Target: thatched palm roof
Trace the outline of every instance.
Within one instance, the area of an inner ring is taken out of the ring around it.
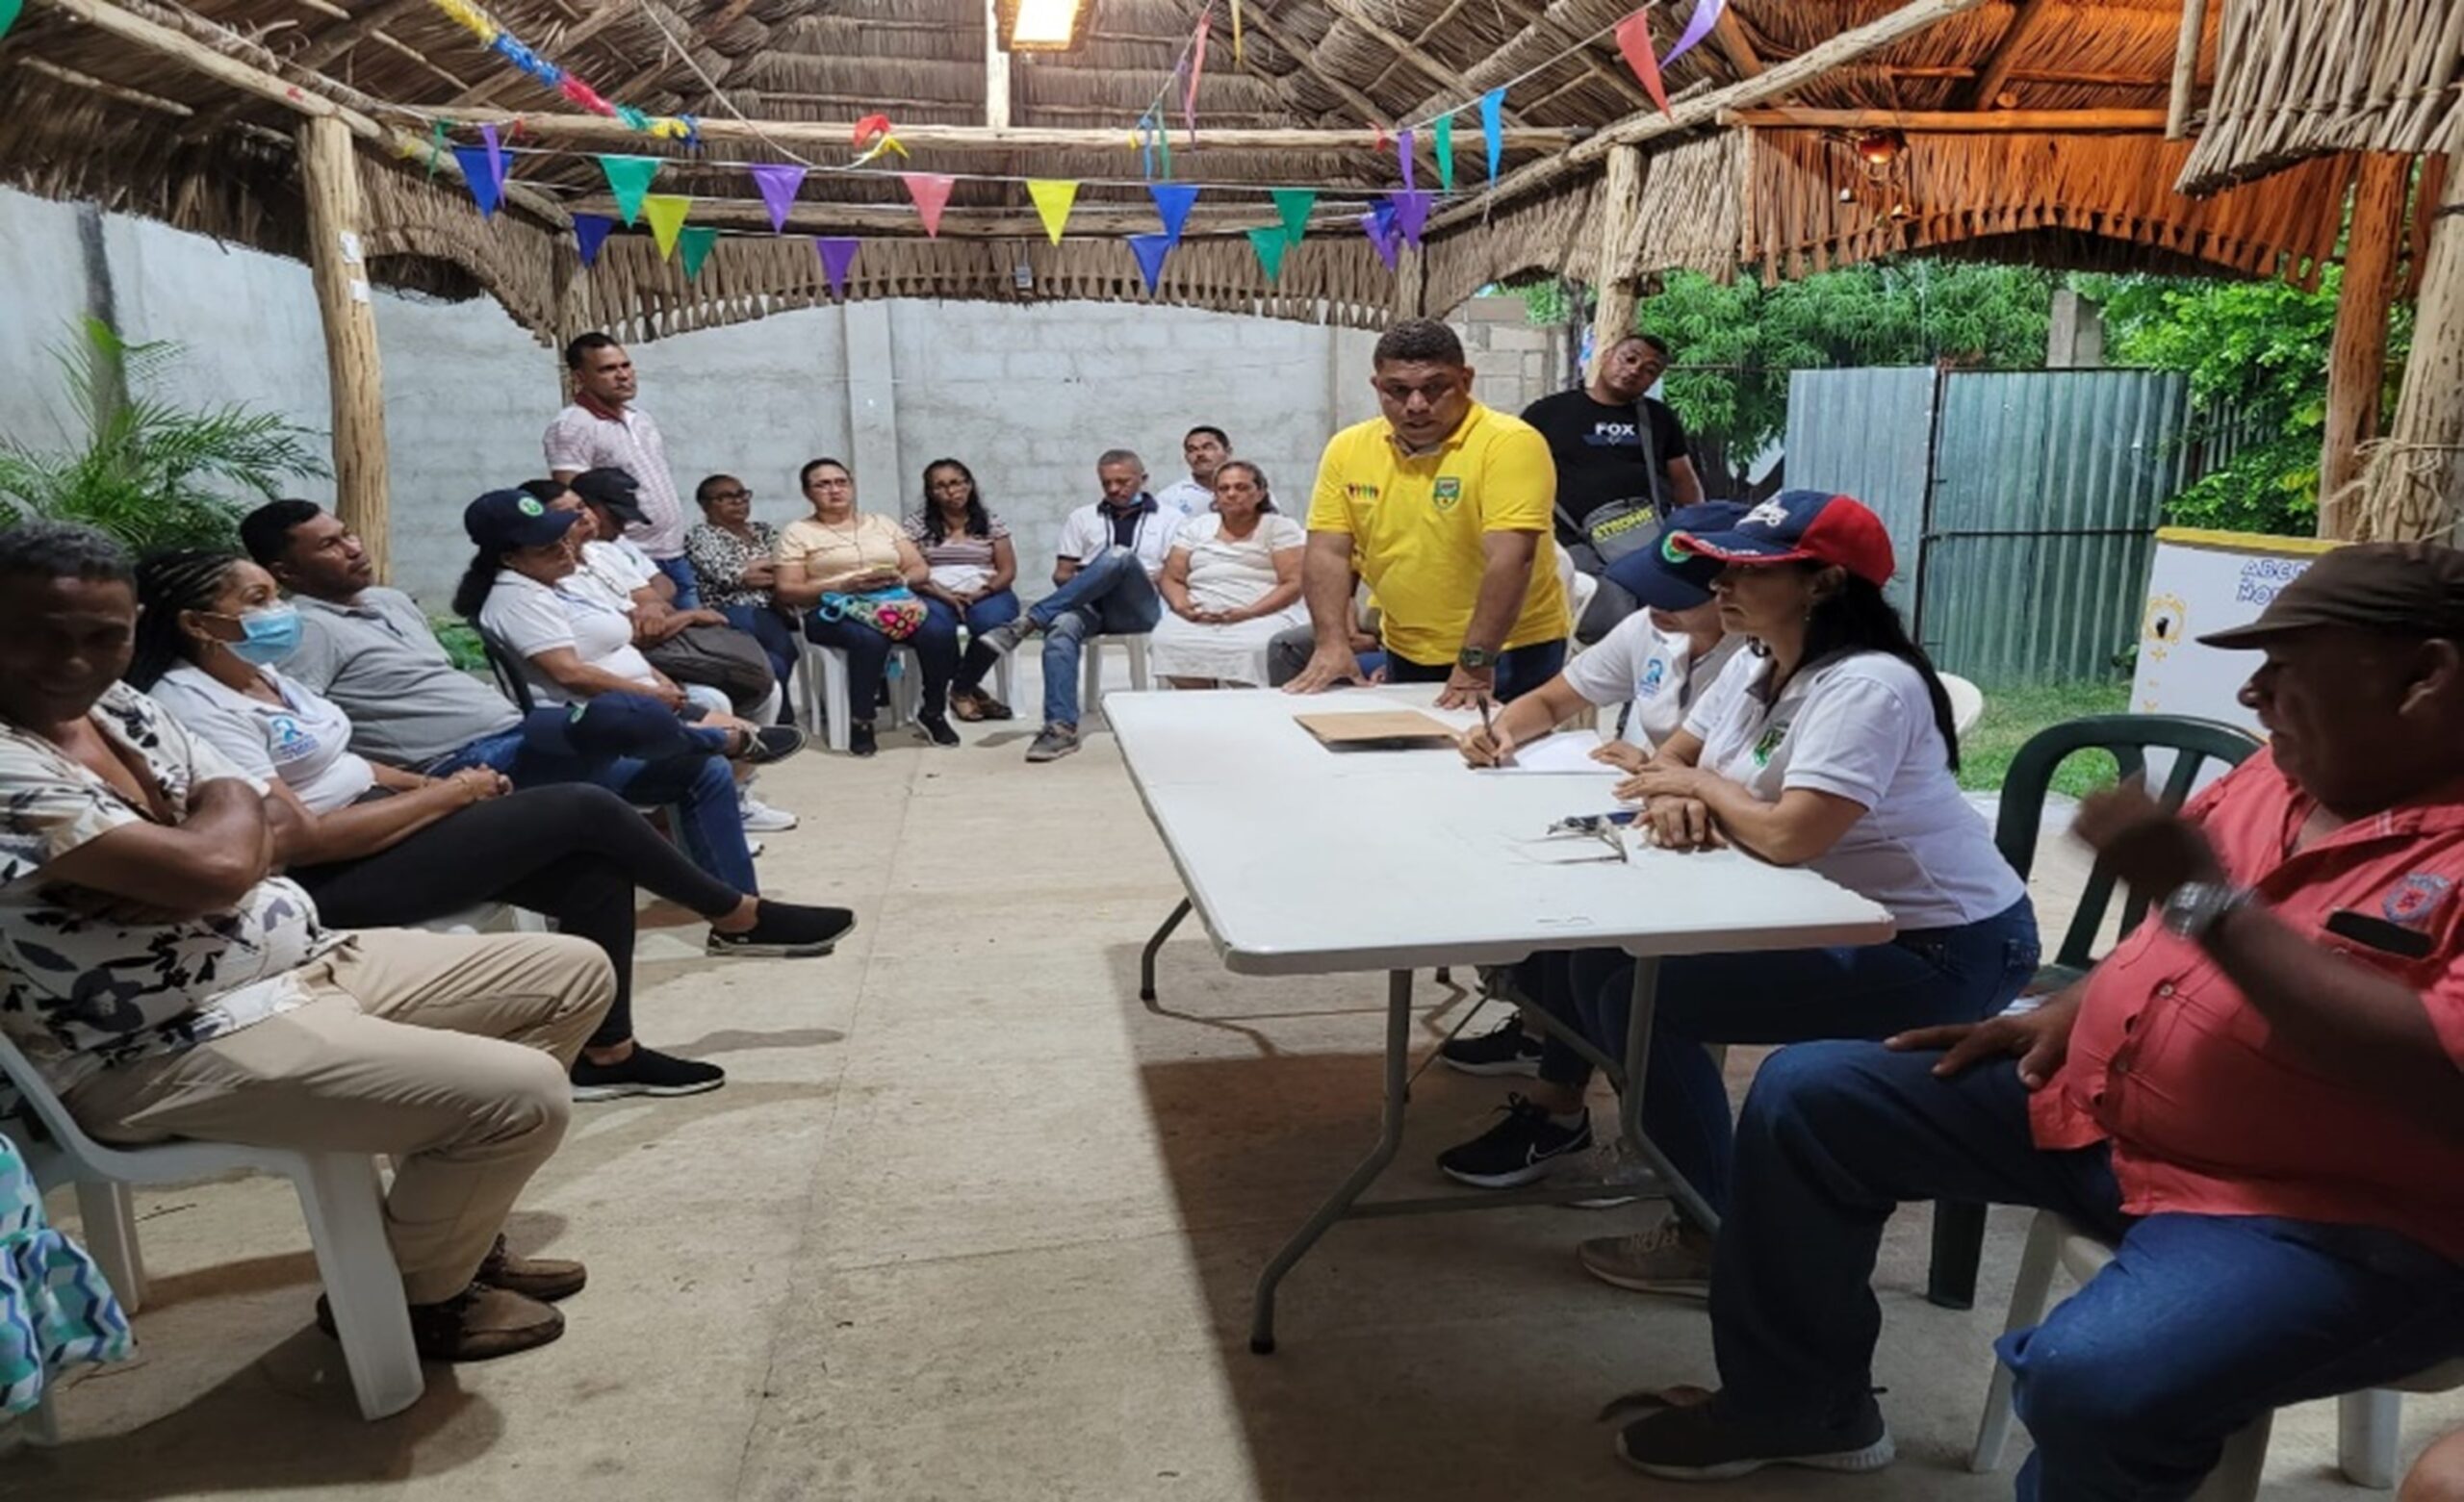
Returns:
[[[1388,304],[1434,305],[1505,272],[1582,268],[1592,255],[1580,216],[1598,168],[1569,175],[1542,196],[1447,225],[1400,293],[1359,237],[1311,236],[1270,289],[1246,265],[1237,226],[1272,222],[1263,196],[1229,191],[1240,185],[1320,187],[1330,221],[1396,184],[1396,164],[1372,132],[1456,108],[1462,186],[1480,181],[1476,95],[1504,83],[1513,124],[1586,134],[1650,108],[1605,33],[1635,0],[1245,0],[1245,59],[1234,61],[1225,0],[1220,0],[1197,102],[1198,144],[1172,131],[1175,176],[1211,185],[1198,233],[1234,233],[1219,257],[1178,259],[1176,299],[1315,318],[1375,318]],[[514,35],[616,101],[715,120],[841,122],[880,110],[901,125],[983,125],[987,94],[983,0],[502,0],[489,9]],[[19,183],[295,254],[302,238],[289,111],[126,44],[35,0],[0,53],[17,106],[0,125],[0,170]],[[386,279],[449,292],[493,291],[544,337],[576,320],[631,320],[638,333],[740,317],[824,294],[809,257],[731,239],[695,285],[621,237],[592,275],[545,265],[563,209],[604,206],[595,149],[669,157],[662,187],[694,194],[716,222],[757,214],[739,163],[797,157],[837,167],[849,150],[733,140],[702,152],[638,136],[620,143],[517,143],[513,180],[531,191],[487,226],[417,159],[363,168],[399,233],[379,238]],[[1749,251],[1778,267],[2008,234],[2047,254],[2081,233],[2146,246],[2150,265],[2192,259],[2250,272],[2299,271],[2332,243],[2335,204],[2314,199],[2208,224],[2200,205],[2150,214],[2181,153],[2102,147],[2102,165],[2069,184],[2143,175],[2112,203],[1929,202],[1904,225],[1751,222],[1740,206],[1776,169],[1710,124],[1655,143],[1684,191],[1662,185],[1633,261],[1732,267]],[[1795,107],[1904,111],[2162,109],[2171,69],[2181,0],[1987,0],[1788,92]],[[445,119],[499,109],[544,120],[574,108],[505,64],[429,0],[105,0],[360,111],[416,141]],[[1181,123],[1172,75],[1203,0],[1096,0],[1091,37],[1080,52],[1009,60],[1011,124],[1118,133],[1119,146],[1008,153],[919,147],[903,166],[935,172],[1088,178],[1082,207],[1143,207],[1142,164],[1127,133],[1160,94]],[[1030,294],[1143,295],[1118,236],[1044,247],[1017,230],[1027,200],[1017,182],[961,180],[943,242],[923,243],[894,177],[815,171],[804,187],[797,228],[857,218],[870,240],[855,291],[1014,296],[1020,264],[1032,269]],[[1731,24],[1668,69],[1667,88],[1681,100],[1738,83],[1898,8],[1903,0],[1733,0]],[[1335,132],[1319,150],[1268,152],[1207,145],[1207,130],[1302,126]],[[1671,0],[1654,13],[1663,49],[1692,7]],[[1784,154],[1824,173],[1835,152],[1800,140]],[[1946,165],[1977,138],[1921,138]],[[971,213],[1004,214],[966,246]],[[1509,167],[1549,155],[1538,145],[1508,152]]]

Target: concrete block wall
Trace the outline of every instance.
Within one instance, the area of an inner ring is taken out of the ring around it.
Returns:
[[[794,477],[803,461],[828,454],[854,465],[865,509],[902,514],[918,504],[923,465],[947,454],[966,461],[1019,540],[1022,581],[1040,590],[1062,517],[1097,496],[1093,460],[1110,446],[1139,450],[1158,487],[1181,476],[1180,434],[1200,421],[1226,428],[1238,452],[1264,465],[1286,510],[1303,511],[1320,448],[1338,427],[1374,415],[1370,333],[1133,303],[998,304],[896,300],[804,310],[637,345],[643,406],[660,420],[680,487],[724,470],[755,490],[757,515],[780,524],[805,514]],[[74,208],[0,189],[0,434],[41,445],[60,441],[58,381],[42,348],[66,337],[103,280],[117,324],[130,338],[176,340],[188,348],[170,394],[194,402],[247,401],[321,431],[329,424],[321,338],[304,266],[130,217],[101,216],[101,266],[88,267]],[[448,303],[380,292],[376,299],[392,475],[395,582],[440,605],[469,556],[458,518],[470,496],[541,472],[540,433],[560,401],[556,361],[489,300]],[[1511,413],[1558,386],[1563,334],[1527,327],[1518,298],[1476,298],[1458,316],[1483,400]]]

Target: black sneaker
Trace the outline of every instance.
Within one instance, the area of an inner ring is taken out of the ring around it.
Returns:
[[[1718,1481],[1742,1476],[1766,1465],[1784,1464],[1841,1472],[1866,1472],[1884,1468],[1895,1459],[1895,1449],[1878,1406],[1869,1393],[1850,1419],[1832,1425],[1755,1419],[1726,1414],[1718,1397],[1698,1406],[1669,1408],[1625,1426],[1617,1441],[1617,1454],[1630,1466],[1653,1476],[1684,1481]]]
[[[850,754],[857,757],[870,757],[876,754],[878,747],[875,726],[870,722],[856,722],[850,726],[849,750]]]
[[[750,929],[733,934],[711,929],[706,944],[706,955],[745,957],[810,957],[828,955],[857,926],[853,913],[845,908],[779,903],[758,899],[756,924]]]
[[[1541,1040],[1526,1033],[1519,1015],[1511,1015],[1501,1026],[1477,1037],[1454,1037],[1440,1047],[1439,1058],[1455,1071],[1476,1076],[1519,1075],[1535,1078],[1542,1050]]]
[[[1485,1188],[1510,1188],[1537,1182],[1552,1172],[1554,1159],[1588,1150],[1592,1139],[1587,1108],[1580,1121],[1571,1128],[1557,1126],[1546,1109],[1518,1093],[1509,1095],[1502,1121],[1478,1137],[1443,1152],[1436,1161],[1443,1172],[1460,1182]]]
[[[939,748],[956,748],[962,744],[961,738],[943,714],[926,713],[918,716],[915,726],[917,734],[934,746]]]
[[[784,760],[804,750],[807,742],[803,731],[791,726],[772,726],[758,728],[751,733],[742,759],[753,765],[765,765]]]
[[[596,1064],[578,1056],[571,1069],[572,1097],[578,1101],[599,1101],[632,1096],[680,1096],[715,1090],[725,1083],[725,1072],[716,1065],[672,1056],[637,1044],[629,1056],[611,1064]]]

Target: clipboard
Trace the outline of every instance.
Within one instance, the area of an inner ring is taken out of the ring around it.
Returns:
[[[1457,742],[1456,734],[1445,725],[1417,710],[1399,709],[1353,713],[1296,714],[1294,721],[1332,751],[1455,749]]]

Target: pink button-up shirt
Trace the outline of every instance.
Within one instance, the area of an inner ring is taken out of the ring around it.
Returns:
[[[557,414],[544,434],[543,448],[551,471],[577,471],[601,468],[622,469],[632,476],[638,487],[635,498],[648,519],[646,524],[629,528],[627,533],[655,560],[683,556],[685,529],[682,502],[666,457],[662,434],[649,415],[629,406],[619,412],[583,394]]]

